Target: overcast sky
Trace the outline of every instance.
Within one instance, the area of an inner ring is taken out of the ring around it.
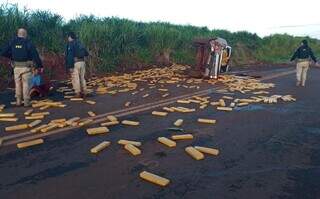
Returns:
[[[226,0],[222,1],[212,0],[135,0],[40,0],[0,0],[3,3],[17,3],[21,8],[48,10],[61,15],[68,20],[82,14],[88,15],[93,14],[100,17],[108,17],[115,16],[144,22],[155,21],[161,21],[170,22],[176,24],[188,24],[198,26],[206,26],[211,29],[226,29],[232,31],[236,31],[245,30],[256,33],[261,36],[265,36],[275,33],[287,33],[293,35],[303,36],[307,35],[313,37],[320,38],[320,0]]]

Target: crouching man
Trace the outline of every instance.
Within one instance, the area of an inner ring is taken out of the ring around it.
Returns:
[[[42,62],[37,51],[35,47],[27,37],[27,32],[25,28],[20,28],[17,32],[17,36],[10,41],[4,46],[0,52],[0,56],[5,56],[11,59],[14,70],[15,89],[16,105],[21,107],[22,103],[22,98],[23,100],[24,106],[30,106],[30,93],[32,77],[32,68],[35,63],[35,70],[43,70]]]
[[[85,72],[86,68],[85,59],[88,55],[88,53],[84,46],[81,43],[76,37],[75,33],[71,32],[69,32],[67,36],[68,36],[68,41],[67,46],[65,52],[65,60],[67,72],[69,72],[71,76],[73,88],[76,94],[76,97],[85,97],[88,93],[87,94],[87,89],[85,77]]]

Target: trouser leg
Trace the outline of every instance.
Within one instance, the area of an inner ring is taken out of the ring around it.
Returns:
[[[20,106],[22,102],[22,83],[21,72],[21,68],[14,68],[14,72],[15,86],[15,94],[17,105]]]
[[[25,68],[24,73],[22,76],[22,84],[23,92],[22,90],[23,95],[24,103],[25,106],[29,106],[30,104],[30,93],[31,87],[32,75],[29,68]]]
[[[79,70],[80,68],[78,64],[76,63],[75,63],[73,72],[72,73],[72,79],[73,89],[74,89],[76,94],[80,94],[81,91],[80,86],[80,73],[79,75],[80,70]]]
[[[85,67],[85,62],[79,62],[81,63],[80,66],[80,83],[83,94],[87,94],[87,89],[85,77],[86,68]]]
[[[307,67],[303,67],[302,76],[302,86],[305,86],[305,83],[307,78],[307,74],[309,67],[310,66],[305,66]]]
[[[303,64],[301,63],[297,63],[296,70],[297,85],[298,87],[300,85],[302,80],[302,76]]]

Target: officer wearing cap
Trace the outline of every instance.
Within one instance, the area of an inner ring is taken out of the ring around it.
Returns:
[[[85,63],[85,58],[89,55],[87,51],[80,41],[77,38],[74,32],[69,32],[67,36],[68,37],[68,41],[65,52],[65,62],[67,71],[71,74],[73,88],[76,94],[76,97],[85,97],[87,94],[87,89],[85,77],[86,64]]]
[[[309,46],[307,40],[303,40],[301,43],[300,47],[298,48],[297,49],[293,55],[290,61],[294,61],[295,60],[297,61],[296,70],[296,77],[297,79],[296,86],[301,86],[305,87],[305,83],[307,78],[307,72],[309,68],[311,59],[316,63],[317,63],[317,60],[313,53],[312,49]]]
[[[27,37],[27,30],[23,28],[19,28],[17,32],[17,36],[10,41],[4,46],[0,49],[0,56],[4,56],[9,58],[12,60],[12,64],[14,68],[15,89],[16,105],[21,107],[22,103],[22,98],[23,100],[24,106],[30,106],[30,94],[32,75],[32,67],[35,67],[35,70],[43,70],[42,62],[37,51],[35,47],[32,43]]]

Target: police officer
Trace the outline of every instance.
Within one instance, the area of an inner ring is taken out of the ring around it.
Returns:
[[[11,59],[14,70],[15,89],[16,105],[21,107],[22,103],[22,98],[23,100],[24,106],[30,106],[30,94],[32,75],[32,68],[35,63],[35,70],[43,70],[42,62],[37,51],[35,47],[27,37],[27,32],[25,28],[20,28],[17,32],[17,36],[10,41],[2,48],[0,52],[0,56],[5,56]]]
[[[313,53],[312,49],[308,46],[308,44],[307,40],[303,40],[301,43],[300,47],[296,50],[292,57],[290,61],[292,61],[297,60],[296,71],[296,76],[297,80],[296,85],[299,86],[301,86],[300,85],[304,87],[307,76],[307,72],[309,68],[311,59],[316,63],[317,63],[317,60]]]
[[[66,67],[67,71],[71,74],[73,88],[76,94],[76,97],[85,97],[87,94],[87,89],[85,77],[85,72],[86,68],[85,59],[88,55],[88,53],[84,46],[82,44],[77,38],[74,32],[69,32],[67,36],[68,36],[68,41],[65,52],[65,59]]]

